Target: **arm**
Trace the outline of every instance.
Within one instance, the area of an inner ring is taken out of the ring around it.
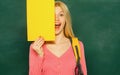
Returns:
[[[87,71],[85,58],[84,47],[82,42],[80,42],[81,53],[81,57],[80,61],[82,70],[84,74],[85,75],[87,75]]]
[[[43,57],[40,57],[38,53],[32,48],[32,43],[30,46],[29,59],[29,75],[43,75],[41,73],[42,67]]]

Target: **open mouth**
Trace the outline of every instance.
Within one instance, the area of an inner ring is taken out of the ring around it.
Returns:
[[[59,29],[61,25],[61,23],[56,23],[55,25],[55,29]]]

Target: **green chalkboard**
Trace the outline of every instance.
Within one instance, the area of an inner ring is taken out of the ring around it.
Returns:
[[[29,49],[28,51],[29,45],[29,43],[25,40],[27,39],[26,36],[26,4],[25,0],[0,0],[0,43],[1,41],[0,46],[0,75],[28,75],[28,55]]]
[[[72,18],[73,28],[75,35],[84,43],[86,58],[87,67],[88,71],[88,75],[120,75],[120,59],[119,61],[120,53],[120,1],[118,0],[61,0],[63,1],[67,4],[70,10]],[[28,75],[28,71],[29,67],[28,66],[29,48],[30,42],[27,42],[26,13],[26,0],[0,0],[0,75]]]
[[[118,0],[104,0],[100,1],[96,0],[74,0],[76,1],[68,0],[64,0],[68,5],[70,9],[72,17],[73,23],[73,28],[76,35],[79,39],[83,41],[85,47],[86,59],[87,63],[88,75],[120,75],[120,59],[119,61],[120,54],[120,1]]]

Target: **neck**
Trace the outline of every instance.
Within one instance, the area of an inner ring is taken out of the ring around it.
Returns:
[[[57,44],[58,44],[65,41],[66,38],[63,32],[60,34],[56,35],[55,42]]]

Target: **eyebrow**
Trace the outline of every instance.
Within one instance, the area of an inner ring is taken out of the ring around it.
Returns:
[[[63,12],[65,11],[61,11],[59,12]]]
[[[64,13],[64,11],[60,11],[59,13]]]
[[[57,14],[64,13],[64,11],[63,11],[61,11]]]

